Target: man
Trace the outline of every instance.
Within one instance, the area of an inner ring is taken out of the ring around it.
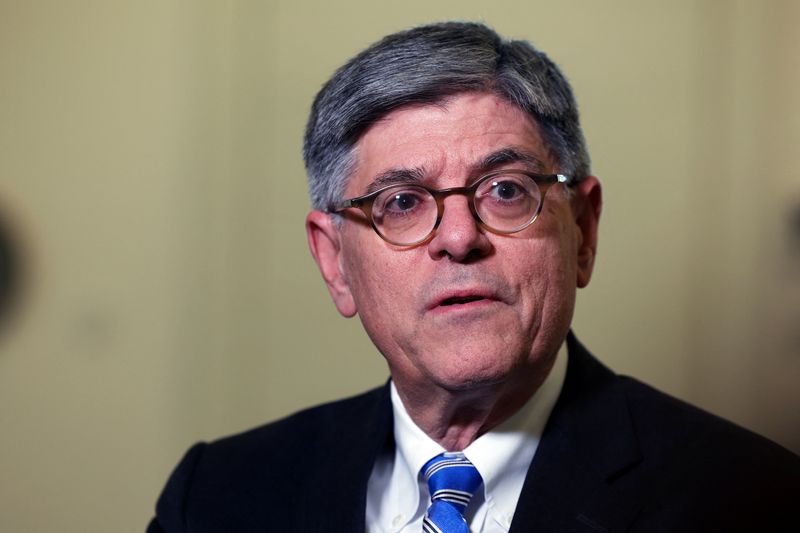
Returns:
[[[387,36],[344,65],[316,96],[307,129],[304,149],[313,206],[306,223],[310,248],[338,310],[347,317],[357,314],[391,369],[390,384],[357,397],[312,409],[246,433],[192,448],[174,472],[158,504],[150,532],[271,531],[643,531],[775,530],[784,526],[800,493],[800,460],[779,446],[604,368],[569,332],[577,288],[590,282],[596,251],[602,189],[592,174],[571,89],[555,65],[527,43],[501,40],[493,31],[479,24],[445,22]]]

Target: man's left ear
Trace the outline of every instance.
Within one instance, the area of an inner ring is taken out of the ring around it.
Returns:
[[[602,206],[602,194],[600,182],[596,176],[588,176],[573,186],[573,193],[572,204],[576,225],[580,235],[577,252],[577,272],[576,283],[578,288],[583,288],[589,283],[593,269],[597,249],[598,227]]]

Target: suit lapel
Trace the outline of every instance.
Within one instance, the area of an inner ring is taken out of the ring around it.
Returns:
[[[632,426],[624,393],[616,383],[617,377],[590,355],[571,333],[568,338],[569,360],[566,380],[560,397],[552,413],[525,481],[512,524],[511,533],[559,531],[623,531],[641,507],[641,495],[624,493],[614,483],[641,460],[638,443]]]

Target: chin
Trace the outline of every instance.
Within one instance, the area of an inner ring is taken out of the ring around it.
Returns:
[[[439,368],[432,373],[433,380],[446,390],[458,392],[483,389],[500,385],[505,382],[514,374],[518,367],[512,360],[505,360],[501,357],[488,357],[484,354],[477,357],[463,356],[450,362],[450,364]]]

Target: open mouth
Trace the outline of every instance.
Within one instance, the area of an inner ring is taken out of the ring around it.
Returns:
[[[465,297],[453,297],[447,298],[440,303],[441,306],[448,306],[464,304],[486,299],[480,296],[467,296]]]

